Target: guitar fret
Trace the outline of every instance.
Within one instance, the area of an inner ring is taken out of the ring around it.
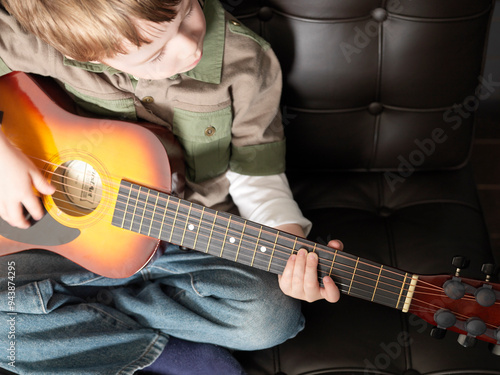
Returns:
[[[162,239],[163,239],[163,230],[165,227],[165,220],[167,217],[168,206],[170,198],[170,195],[168,195],[166,200],[162,219],[160,227],[159,238]]]
[[[138,233],[142,233],[142,229],[145,219],[144,221],[147,211],[147,203],[149,196],[149,189],[148,189],[144,203],[144,208],[140,217],[140,221]],[[139,200],[140,198],[140,193],[139,195]]]
[[[254,264],[255,259],[257,251],[258,245],[259,247],[259,242],[262,232],[262,226],[260,226],[259,232],[257,238],[254,250],[251,263],[250,265],[253,266]]]
[[[315,251],[316,253],[316,248],[317,244],[315,242],[313,249],[310,251],[314,253]]]
[[[154,207],[151,213],[151,219],[149,231],[147,236],[160,239],[161,237],[161,223],[163,216],[161,213],[161,208],[163,208],[162,204],[163,200],[161,194],[158,192],[156,192],[156,197],[150,195],[151,200],[150,204],[154,206]]]
[[[151,194],[152,191],[149,189],[147,189],[147,194],[146,194],[144,210],[141,220],[141,224],[138,232],[147,236],[151,236],[151,232],[153,228],[154,222],[154,218],[153,214],[155,206],[155,202],[154,198]]]
[[[295,252],[296,252],[296,247],[298,239],[299,238],[295,237],[294,243],[292,248],[291,255]]]
[[[174,218],[172,223],[172,227],[170,235],[168,242],[172,243],[173,234],[174,234],[175,225],[178,215],[180,205],[178,201],[176,211],[175,210]]]
[[[151,232],[153,228],[153,226],[155,222],[156,210],[158,206],[158,201],[160,194],[158,191],[156,197],[152,214],[152,216],[150,228],[147,235],[151,237]],[[155,237],[154,235],[153,237]]]
[[[247,222],[245,221],[244,220],[243,228],[241,232],[241,234],[237,249],[234,261],[236,262],[238,259],[238,258],[240,251],[241,245],[243,241],[243,237],[245,232]]]
[[[349,288],[347,294],[349,294],[351,293],[352,283],[353,285],[355,275],[359,261],[359,256],[356,261],[356,263],[353,270],[350,285],[349,283]]]
[[[329,277],[330,276],[332,275],[332,271],[334,266],[336,257],[338,252],[339,251],[335,250],[333,259],[332,259],[329,272],[328,273]]]
[[[192,202],[189,207],[189,209],[186,217],[185,226],[184,224],[184,229],[180,243],[181,246],[184,246],[184,242],[185,236],[187,232],[188,225],[191,213],[192,206]]]
[[[198,241],[198,237],[199,235],[202,222],[205,211],[205,207],[202,208],[204,209],[202,209],[199,221],[198,226],[195,237],[195,242],[194,240],[193,248],[197,248],[196,247]]]
[[[135,205],[133,207],[132,217],[131,217],[129,230],[134,231],[133,228],[133,226],[135,218],[135,214],[137,210],[138,200],[132,193],[131,195],[131,199],[132,197],[135,201]],[[132,191],[133,194],[134,190],[134,188]],[[139,193],[140,191],[140,186],[139,188]]]
[[[375,285],[373,292],[373,294],[371,300],[372,301],[374,300],[376,291],[377,291],[378,284],[380,279],[383,268],[383,266],[381,266],[380,269]]]
[[[271,267],[272,262],[274,255],[276,249],[277,243],[280,233],[281,232],[277,231],[275,240],[274,241],[272,251],[270,256],[269,263],[267,269],[267,271],[269,271]]]
[[[231,222],[231,215],[228,220],[228,222],[224,236],[223,241],[221,248],[220,255],[218,256],[222,257],[228,234],[229,229]]]
[[[215,224],[217,217],[218,212],[216,211],[214,215],[214,219],[212,224],[212,228],[211,228],[207,244],[206,251],[204,252],[208,253],[209,251],[210,243],[212,239],[214,227],[215,227]]]
[[[406,282],[408,275],[408,273],[405,273],[404,277],[404,281],[401,286],[400,293],[399,291],[398,299],[396,303],[396,308],[398,308],[403,295],[404,288],[407,283]]]

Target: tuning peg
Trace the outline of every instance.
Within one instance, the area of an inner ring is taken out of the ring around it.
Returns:
[[[481,270],[486,276],[486,282],[489,282],[491,278],[491,276],[495,274],[496,268],[495,264],[489,263],[485,263],[487,264],[483,264]]]
[[[494,305],[497,299],[497,297],[494,291],[492,290],[491,285],[487,284],[489,285],[483,285],[482,287],[478,288],[474,294],[476,300],[478,304],[484,307],[488,307]]]
[[[491,345],[490,348],[491,353],[495,355],[500,356],[500,345],[498,344],[496,345]]]
[[[460,344],[465,347],[470,347],[474,346],[477,341],[475,337],[479,336],[485,333],[487,329],[485,322],[479,318],[474,317],[467,320],[464,325],[464,329],[469,334],[465,335],[461,334],[457,339]]]
[[[442,328],[437,327],[433,327],[430,332],[430,336],[436,339],[442,339],[445,337],[447,330]]]
[[[456,316],[450,311],[445,309],[441,309],[436,311],[434,315],[434,320],[438,326],[433,327],[430,333],[431,337],[438,339],[443,339],[446,333],[446,329],[451,327],[455,325],[456,321]]]
[[[495,332],[495,336],[493,337],[497,340],[497,344],[493,345],[492,343],[490,346],[490,351],[495,355],[500,356],[500,328],[498,328]]]
[[[461,270],[467,267],[468,263],[468,259],[462,256],[454,256],[452,260],[452,265],[456,268],[455,275],[456,276],[458,277],[459,275]]]
[[[457,339],[458,343],[460,343],[463,347],[468,348],[475,346],[477,339],[474,337],[468,335],[460,334]]]

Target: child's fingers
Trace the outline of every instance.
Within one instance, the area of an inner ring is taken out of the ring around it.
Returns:
[[[30,195],[22,202],[26,211],[30,214],[33,219],[38,220],[42,219],[44,212],[42,204],[40,200],[37,196],[33,195]],[[23,217],[26,222],[27,222],[25,218]]]
[[[340,292],[338,288],[330,276],[325,276],[323,279],[324,290],[323,288],[322,293],[323,298],[327,300],[328,302],[332,302],[333,303],[338,301],[340,297]]]
[[[292,283],[292,287],[297,294],[303,292],[303,283],[306,266],[308,252],[304,249],[300,249],[297,254],[293,271]]]
[[[332,240],[328,242],[328,247],[329,247],[342,251],[344,248],[344,244],[339,240]]]
[[[286,293],[290,293],[292,283],[294,267],[295,267],[295,261],[297,256],[295,254],[290,256],[288,260],[285,268],[282,274],[282,275],[277,276],[280,284],[281,289]]]
[[[307,256],[307,261],[305,269],[304,280],[304,284],[303,288],[308,300],[313,301],[321,298],[319,285],[318,280],[317,268],[318,264],[318,257],[316,253],[308,253]]]
[[[38,170],[33,170],[30,175],[34,188],[39,192],[44,195],[50,195],[54,193],[55,191],[55,187],[48,182]]]
[[[0,213],[0,217],[4,220],[10,225],[18,228],[25,229],[29,227],[29,223],[24,216],[23,207],[20,203],[15,203],[9,202],[10,204],[1,208]]]

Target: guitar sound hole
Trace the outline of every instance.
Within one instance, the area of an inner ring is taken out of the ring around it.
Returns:
[[[53,200],[60,210],[71,216],[83,216],[89,214],[97,208],[101,200],[102,194],[102,184],[100,176],[92,166],[85,162],[77,160],[73,160],[63,164],[57,168],[52,178],[52,184],[56,187],[56,191],[53,195]]]

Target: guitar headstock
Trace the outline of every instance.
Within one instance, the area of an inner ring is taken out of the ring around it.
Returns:
[[[435,326],[431,334],[437,338],[443,337],[447,329],[461,334],[458,339],[459,343],[466,347],[473,346],[477,338],[478,339],[494,344],[493,354],[500,355],[500,284],[490,283],[490,276],[494,269],[494,265],[484,265],[483,270],[487,275],[484,281],[460,277],[458,267],[455,275],[419,276],[412,299],[409,311]]]

